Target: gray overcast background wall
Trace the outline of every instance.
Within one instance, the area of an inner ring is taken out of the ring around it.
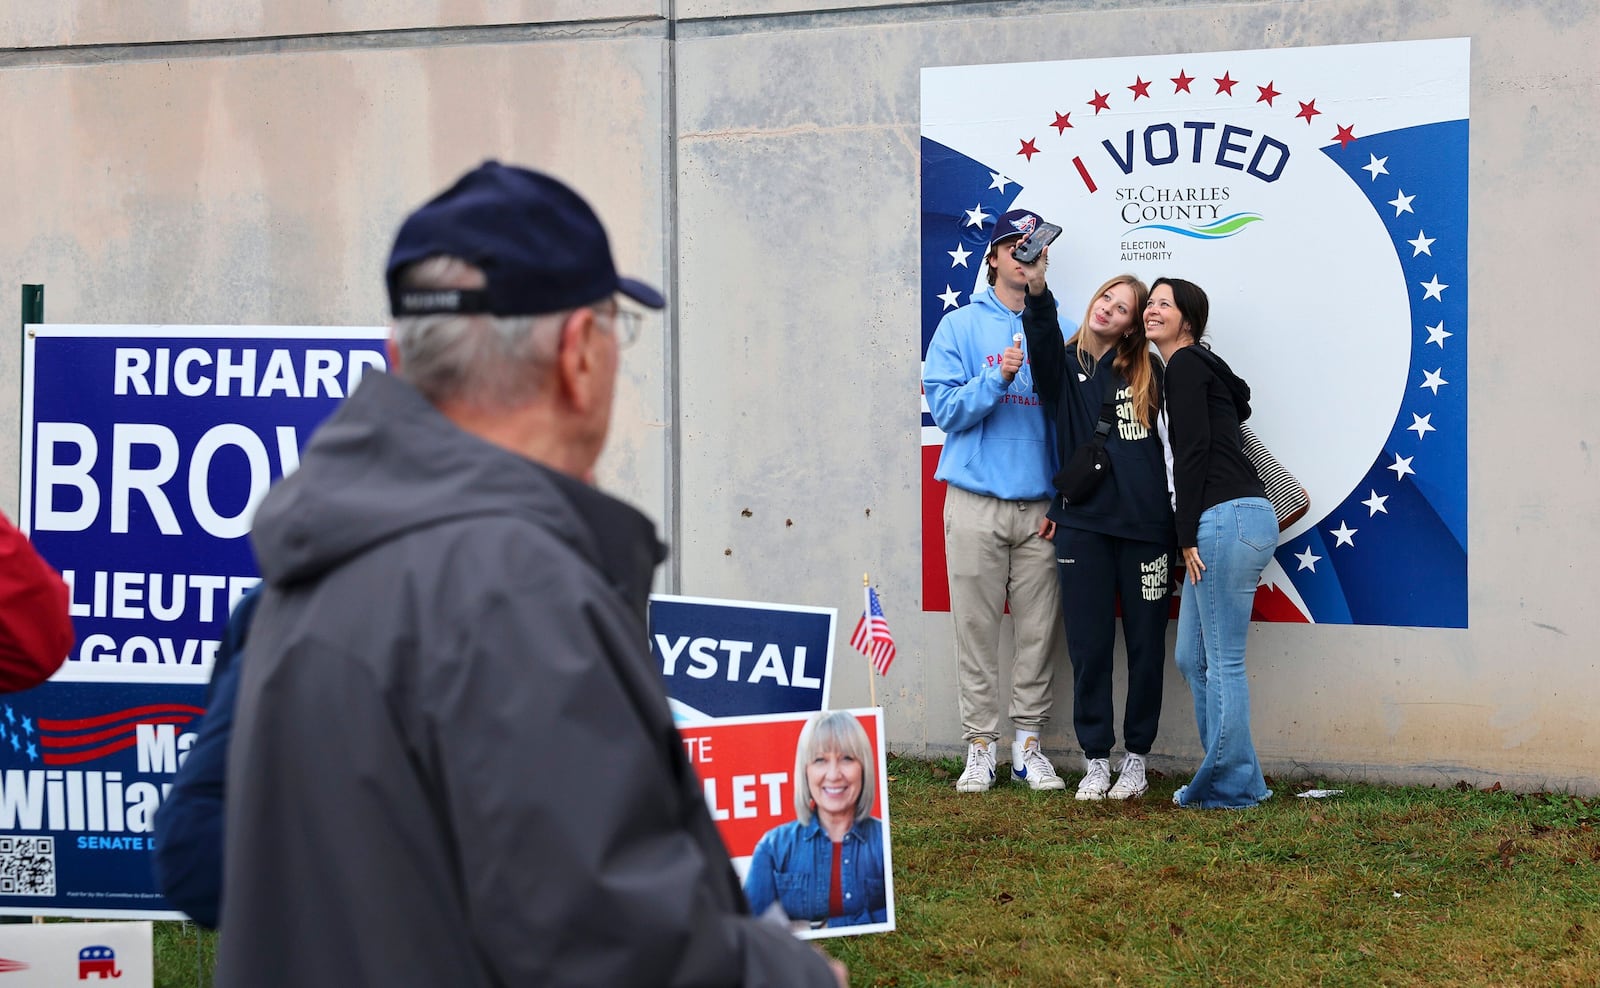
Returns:
[[[673,308],[629,354],[604,481],[658,518],[675,547],[664,590],[838,607],[846,635],[858,610],[863,569],[880,585],[901,656],[879,691],[895,751],[951,754],[959,748],[948,615],[921,613],[917,426],[919,69],[930,66],[1457,37],[1472,38],[1470,629],[1260,626],[1252,634],[1255,736],[1269,770],[1447,783],[1460,779],[1600,791],[1591,568],[1600,551],[1594,455],[1597,339],[1586,294],[1600,268],[1600,90],[1593,61],[1600,11],[1590,0],[1285,0],[1251,2],[867,3],[484,0],[474,4],[404,0],[165,5],[156,13],[98,0],[43,5],[0,1],[0,91],[14,135],[0,156],[0,284],[45,283],[48,322],[373,325],[385,320],[380,273],[389,238],[402,213],[477,161],[491,156],[548,169],[579,186],[607,220],[623,268],[666,284]],[[0,338],[0,508],[15,511],[21,348],[16,331]],[[1187,765],[1199,756],[1186,692],[1171,667],[1158,765]],[[866,668],[840,639],[834,705],[866,703]],[[1066,670],[1045,747],[1075,767]],[[1305,283],[1305,305],[1317,306],[1315,273]]]

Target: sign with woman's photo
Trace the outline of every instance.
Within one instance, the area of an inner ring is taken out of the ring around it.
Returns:
[[[1065,229],[1050,249],[1049,283],[1065,319],[1079,320],[1097,284],[1126,271],[1148,284],[1163,276],[1195,281],[1210,296],[1210,343],[1252,387],[1252,430],[1310,493],[1311,510],[1283,532],[1255,600],[1259,620],[1434,627],[1467,626],[1468,39],[1448,39],[1344,46],[1147,55],[1106,59],[929,68],[922,72],[922,333],[924,353],[941,319],[985,288],[985,254],[1001,215],[1023,208]],[[943,487],[932,478],[944,439],[923,402],[924,607],[948,610],[942,522]]]
[[[798,937],[815,938],[894,930],[895,923],[886,758],[881,708],[724,718],[701,724],[680,724],[682,742],[703,783],[706,802],[741,877],[753,913],[789,927]]]

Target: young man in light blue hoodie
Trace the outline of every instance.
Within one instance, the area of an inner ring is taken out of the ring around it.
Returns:
[[[974,292],[968,304],[944,316],[927,350],[922,383],[933,420],[946,435],[935,477],[947,483],[944,523],[951,607],[955,625],[959,707],[968,748],[966,766],[955,787],[962,792],[988,791],[994,781],[999,734],[998,657],[1001,618],[1009,599],[1015,635],[1010,716],[1016,731],[1011,756],[1013,778],[1035,789],[1060,790],[1066,786],[1039,747],[1039,733],[1050,714],[1053,671],[1064,650],[1054,547],[1038,533],[1054,493],[1054,449],[1022,346],[1021,315],[1030,277],[1043,278],[1047,254],[1026,265],[1012,257],[1015,246],[1043,220],[1036,214],[1018,208],[997,220],[985,261],[989,290]]]

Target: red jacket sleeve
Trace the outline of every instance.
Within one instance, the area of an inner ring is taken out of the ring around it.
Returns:
[[[39,556],[24,533],[0,514],[0,692],[8,693],[29,689],[47,680],[64,662],[74,642],[67,586],[57,572]]]

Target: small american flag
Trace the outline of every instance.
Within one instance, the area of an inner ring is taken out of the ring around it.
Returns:
[[[866,590],[866,602],[863,614],[851,637],[851,646],[869,657],[879,675],[886,676],[889,668],[896,656],[895,642],[887,622],[875,589],[869,586]]]

